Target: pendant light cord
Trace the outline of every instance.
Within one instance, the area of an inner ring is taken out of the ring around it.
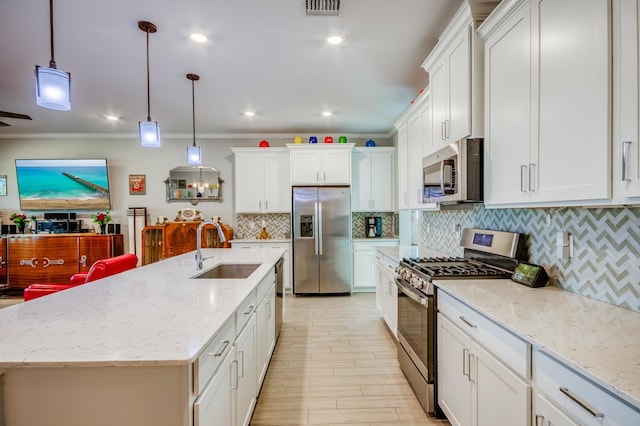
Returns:
[[[192,118],[193,138],[193,147],[196,147],[195,132],[195,97],[194,84],[195,84],[194,80],[191,80],[192,84]]]
[[[53,28],[54,24],[53,19],[53,0],[50,0],[50,42],[51,58],[49,63],[49,67],[55,69],[56,69],[56,64],[54,58],[54,32]]]
[[[149,122],[151,121],[150,108],[150,76],[149,53],[149,33],[148,29],[144,32],[146,32],[146,50],[147,72],[147,102],[148,112],[147,121]]]

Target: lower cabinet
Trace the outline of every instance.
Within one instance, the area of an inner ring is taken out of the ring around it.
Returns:
[[[236,424],[245,426],[249,424],[257,398],[255,377],[256,363],[255,343],[256,329],[256,321],[255,314],[253,313],[243,329],[239,334],[234,343],[237,367],[236,390],[236,413],[237,419]]]
[[[398,240],[391,240],[381,241],[373,239],[366,241],[353,241],[353,292],[364,291],[376,291],[376,285],[375,278],[376,272],[376,261],[375,246],[398,246]]]
[[[397,306],[398,292],[395,280],[395,270],[398,265],[397,262],[377,252],[375,256],[375,271],[376,293],[376,304],[379,311],[382,315],[384,320],[396,339],[397,339],[397,321],[398,323]]]
[[[211,425],[228,426],[235,426],[235,422],[233,409],[232,398],[237,387],[236,378],[237,363],[235,359],[234,351],[228,350],[218,370],[194,404],[194,426],[207,426]]]
[[[262,384],[265,379],[271,356],[275,347],[275,301],[276,293],[275,284],[270,286],[267,294],[261,302],[259,302],[256,312],[257,325],[256,348],[256,394],[259,394]]]
[[[531,417],[531,387],[528,381],[527,364],[530,345],[471,309],[442,292],[438,292],[437,338],[438,342],[437,363],[438,403],[452,425],[530,426]],[[508,358],[501,359],[498,354],[509,353]],[[485,348],[491,348],[491,352]]]

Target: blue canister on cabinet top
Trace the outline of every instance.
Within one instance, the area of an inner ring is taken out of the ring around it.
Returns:
[[[368,147],[375,147],[376,145],[374,140],[370,139],[366,141],[365,146]]]
[[[309,137],[309,143],[313,143],[313,144],[317,143],[317,138],[316,136],[313,136]]]

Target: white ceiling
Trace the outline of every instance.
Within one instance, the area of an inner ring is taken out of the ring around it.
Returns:
[[[158,32],[150,36],[151,91],[151,117],[159,123],[163,135],[188,135],[192,133],[191,82],[185,78],[187,73],[198,73],[202,79],[195,83],[196,131],[199,136],[208,135],[277,133],[286,134],[386,134],[428,80],[420,66],[462,0],[342,0],[339,16],[305,16],[304,0],[108,0],[58,0],[54,3],[55,58],[59,69],[70,72],[72,77],[72,111],[54,111],[35,106],[34,65],[48,66],[50,56],[49,25],[49,2],[42,0],[0,0],[0,110],[31,115],[34,121],[0,118],[11,127],[0,127],[0,138],[21,134],[93,133],[119,135],[136,135],[138,121],[146,119],[146,35],[137,26],[137,21],[146,20],[157,24]],[[340,46],[328,46],[323,39],[330,33],[342,34],[346,41]],[[191,32],[203,32],[209,39],[204,45],[188,40]],[[121,117],[117,123],[104,120],[105,113]],[[243,116],[245,110],[255,110],[256,117]],[[334,112],[331,117],[320,116],[325,109]]]

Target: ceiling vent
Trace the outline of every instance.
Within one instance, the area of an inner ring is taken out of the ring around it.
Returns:
[[[340,0],[305,0],[306,6],[306,15],[338,15],[340,7]]]

